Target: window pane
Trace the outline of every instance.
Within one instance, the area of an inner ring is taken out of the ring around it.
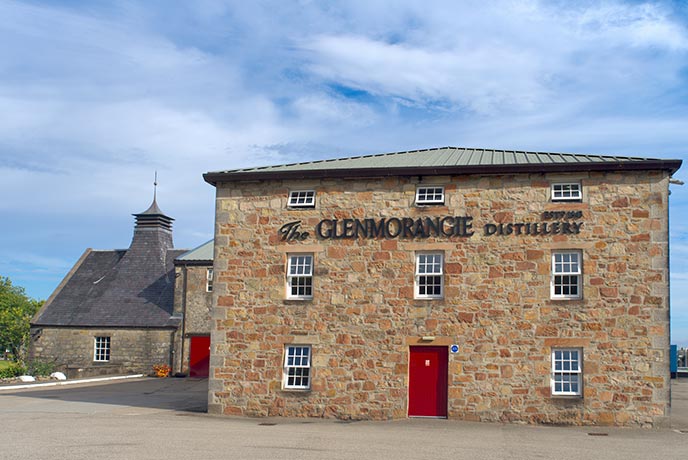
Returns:
[[[313,259],[313,255],[294,255],[289,257],[289,261],[287,270],[288,288],[287,293],[288,297],[312,297],[313,292],[312,287]]]
[[[580,386],[581,379],[580,368],[580,354],[579,350],[571,349],[565,349],[561,350],[552,350],[553,363],[552,386],[554,394],[573,395],[581,395]]]
[[[567,183],[565,184],[552,184],[552,199],[557,200],[579,200],[581,197],[581,188],[580,184],[576,183]]]
[[[288,204],[291,207],[314,207],[315,201],[315,191],[291,191],[290,194]]]
[[[310,365],[309,361],[310,347],[294,346],[288,346],[286,352],[287,357],[285,367],[285,388],[309,388],[310,380]]]
[[[441,297],[443,289],[443,254],[416,254],[416,295],[422,297]]]
[[[580,297],[581,253],[571,251],[569,252],[555,252],[552,256],[552,292],[554,296],[569,297]]]
[[[444,187],[419,187],[416,192],[416,203],[444,203]]]
[[[95,337],[94,342],[94,361],[109,361],[110,357],[110,337]]]

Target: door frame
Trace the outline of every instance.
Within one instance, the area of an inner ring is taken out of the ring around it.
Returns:
[[[205,378],[209,377],[210,371],[210,354],[211,340],[209,334],[195,334],[189,336],[189,362],[188,360],[189,377],[200,378]],[[207,338],[208,342],[208,376],[202,376],[192,375],[192,360],[194,347],[193,346],[194,339],[198,339],[199,338]]]
[[[434,343],[408,343],[408,374],[407,397],[407,417],[414,418],[439,418],[444,419],[448,418],[449,410],[448,402],[449,388],[449,346],[444,344]],[[412,349],[416,348],[420,349],[425,348],[434,348],[441,351],[440,354],[440,359],[445,359],[444,366],[444,376],[439,377],[444,379],[444,391],[437,398],[443,397],[444,401],[443,411],[445,415],[412,415],[409,413],[411,406],[411,374],[412,370],[411,361]]]

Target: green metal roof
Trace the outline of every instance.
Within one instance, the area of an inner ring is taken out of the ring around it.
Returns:
[[[515,172],[576,171],[586,170],[661,169],[674,172],[681,166],[681,160],[666,160],[653,158],[580,154],[448,147],[418,150],[298,163],[204,173],[205,180],[214,185],[218,182],[246,180],[328,177],[354,177],[365,176],[469,174],[491,174]]]
[[[182,263],[204,262],[213,261],[214,253],[214,240],[211,239],[205,243],[197,247],[182,254],[175,259],[175,264]]]

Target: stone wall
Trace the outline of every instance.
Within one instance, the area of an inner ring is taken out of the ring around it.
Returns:
[[[182,332],[177,339],[175,367],[175,372],[188,374],[189,370],[190,342],[190,336],[197,335],[209,335],[211,329],[212,291],[208,293],[206,284],[207,269],[212,268],[212,264],[189,264],[175,266],[176,277],[175,292],[175,313],[183,317],[183,323]]]
[[[216,208],[215,308],[213,319],[209,412],[256,416],[320,416],[348,419],[391,419],[407,417],[409,346],[424,336],[436,337],[429,345],[458,344],[459,352],[449,354],[448,417],[479,421],[523,421],[533,423],[604,425],[662,425],[669,413],[668,176],[660,172],[594,173],[445,177],[422,177],[423,184],[445,185],[446,206],[414,207],[414,195],[419,178],[290,181],[218,184]],[[470,216],[474,233],[471,237],[430,238],[318,239],[313,228],[323,219],[430,217],[435,216]],[[583,295],[581,300],[550,300],[551,253],[558,249],[578,249],[583,253]],[[552,347],[580,347],[583,351],[583,397],[552,397],[550,385]],[[444,252],[445,294],[441,300],[414,300],[415,253],[426,249]],[[484,224],[542,223],[545,211],[582,212],[580,233],[486,235]],[[287,253],[312,252],[315,258],[314,299],[307,301],[285,300],[285,274]],[[312,388],[308,391],[282,390],[282,364],[285,343],[312,344]],[[576,203],[553,203],[550,198],[550,183],[581,180],[584,201]],[[316,209],[287,210],[289,190],[316,189]],[[309,237],[283,242],[278,229],[291,221],[299,221]]]
[[[33,359],[54,362],[58,369],[66,373],[69,378],[87,377],[97,375],[142,373],[148,375],[153,373],[153,364],[170,364],[171,350],[172,330],[150,329],[125,329],[97,328],[89,329],[40,327],[32,329],[33,340],[31,352]],[[109,362],[94,362],[94,339],[99,336],[111,337],[111,353]]]

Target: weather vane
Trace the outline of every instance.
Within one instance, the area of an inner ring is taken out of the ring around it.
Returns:
[[[157,190],[157,184],[158,186],[157,179],[157,170],[155,171],[154,182],[154,201],[156,200]]]

